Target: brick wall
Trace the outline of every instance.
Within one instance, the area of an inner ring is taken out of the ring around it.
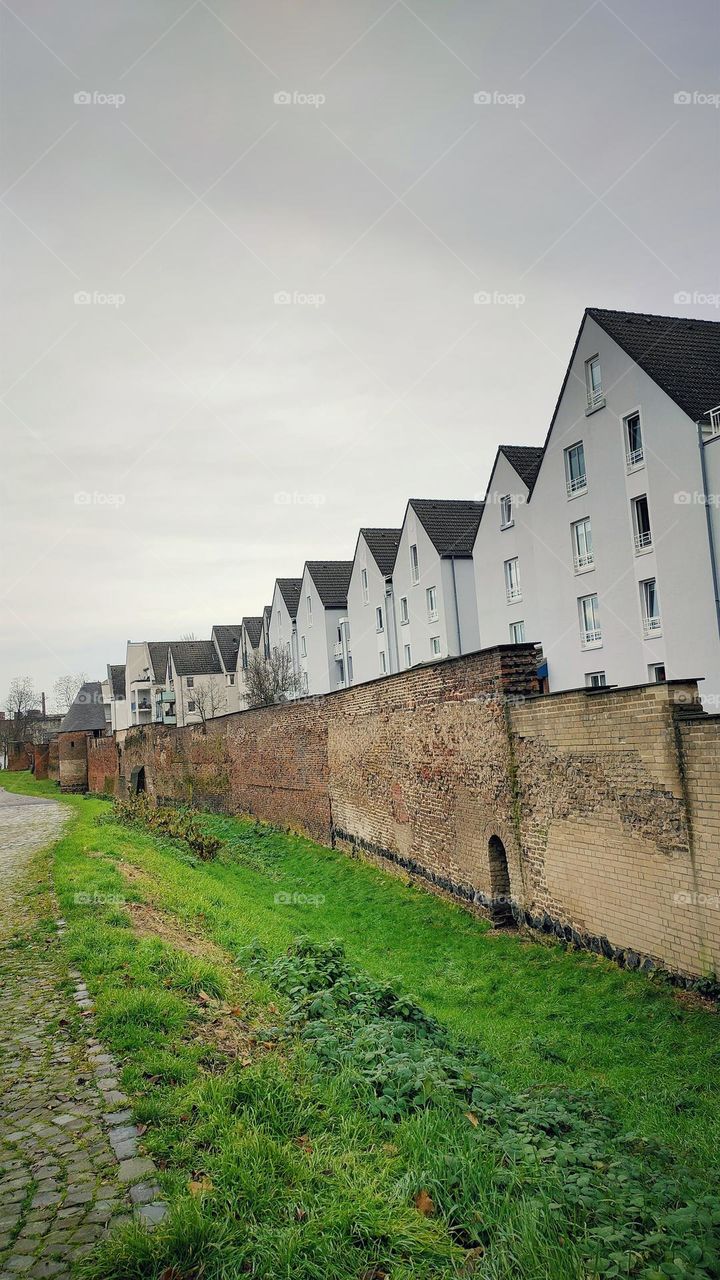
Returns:
[[[693,974],[720,970],[720,718],[703,716],[694,684],[651,685],[621,690],[577,691],[537,698],[532,646],[501,646],[465,658],[431,665],[324,697],[223,717],[208,724],[207,731],[153,726],[128,731],[119,749],[116,774],[109,742],[90,744],[90,784],[95,790],[126,787],[134,771],[144,767],[146,789],[160,797],[230,812],[246,811],[373,859],[497,915],[511,896],[516,919],[612,957],[632,968],[659,961],[672,970]]]
[[[49,745],[48,762],[48,771],[47,775],[49,780],[59,782],[59,739],[56,737],[51,740]]]
[[[87,748],[87,789],[93,792],[109,794],[119,794],[119,775],[118,754],[114,737],[101,737],[96,739],[88,739]]]
[[[88,788],[87,737],[84,733],[69,732],[58,735],[58,761],[60,790],[67,792],[85,792]]]
[[[24,742],[10,742],[8,749],[8,771],[23,771],[30,769],[31,759],[31,744]]]
[[[34,774],[36,779],[43,780],[48,778],[49,743],[35,745],[34,754]]]

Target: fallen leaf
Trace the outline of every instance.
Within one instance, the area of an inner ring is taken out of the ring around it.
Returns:
[[[296,1144],[307,1154],[311,1154],[313,1151],[313,1146],[307,1134],[302,1134],[296,1140]]]
[[[159,1280],[182,1280],[181,1273],[173,1265],[163,1270],[160,1275]]]
[[[268,1011],[273,1014],[277,1014],[278,1010],[277,1006],[272,1002],[267,1005]]]
[[[379,1266],[373,1265],[363,1271],[360,1276],[359,1280],[387,1280],[388,1273]]]
[[[435,1205],[428,1193],[423,1189],[416,1195],[414,1203],[417,1211],[426,1216],[430,1216],[434,1214],[435,1210]]]
[[[140,1124],[136,1126],[138,1136],[142,1136],[146,1133],[148,1128],[147,1124]]]
[[[295,1208],[295,1212],[294,1216],[297,1221],[304,1221],[307,1217],[307,1212],[302,1206],[298,1206]]]
[[[478,1117],[474,1114],[470,1112],[465,1113],[466,1117],[473,1126],[474,1127],[478,1127],[479,1123]]]
[[[213,1184],[210,1178],[204,1177],[199,1180],[191,1180],[187,1183],[192,1196],[196,1197],[209,1192],[213,1191]]]
[[[462,1266],[462,1274],[473,1274],[484,1255],[485,1251],[482,1246],[477,1246],[467,1251],[465,1259]]]
[[[204,1005],[209,1005],[211,1001],[209,996],[202,989],[197,992],[197,997],[200,1003]]]

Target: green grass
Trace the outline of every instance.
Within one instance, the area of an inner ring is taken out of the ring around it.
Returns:
[[[301,933],[320,943],[342,938],[351,965],[409,995],[472,1049],[488,1056],[505,1089],[543,1098],[557,1085],[574,1091],[599,1090],[615,1128],[662,1142],[712,1189],[720,1162],[717,1023],[711,1013],[688,1006],[645,977],[620,971],[602,959],[568,953],[558,946],[495,935],[459,909],[346,856],[246,820],[206,817],[203,823],[226,842],[217,862],[195,863],[170,844],[118,824],[95,824],[110,808],[101,800],[64,796],[75,816],[56,848],[55,871],[70,953],[96,999],[100,1034],[126,1062],[122,1083],[136,1098],[136,1116],[149,1125],[146,1141],[161,1164],[174,1211],[169,1227],[151,1239],[131,1231],[108,1248],[91,1277],[157,1277],[173,1263],[184,1280],[199,1259],[209,1280],[245,1274],[303,1277],[358,1277],[382,1264],[393,1279],[460,1275],[451,1223],[453,1214],[492,1224],[479,1256],[461,1255],[486,1280],[517,1276],[577,1280],[590,1274],[581,1259],[582,1224],[553,1207],[553,1169],[536,1184],[514,1153],[507,1167],[458,1110],[445,1104],[395,1120],[392,1133],[361,1099],[353,1073],[320,1071],[311,1047],[283,1039],[280,1013],[279,1051],[269,1050],[248,1068],[233,1067],[197,1036],[197,992],[241,1002],[250,1025],[268,1026],[268,989],[262,980],[196,959],[153,940],[137,941],[121,905],[87,907],[74,902],[75,893],[147,897],[146,886],[129,885],[108,859],[86,857],[94,850],[125,859],[152,876],[152,899],[234,954],[257,940],[276,958]],[[0,784],[14,790],[57,797],[56,787],[21,774],[0,774]],[[413,1197],[428,1186],[438,1203],[437,1217],[418,1214]],[[629,1258],[623,1270],[604,1268],[597,1274],[707,1275],[708,1271],[635,1272]],[[209,1179],[213,1186],[195,1199],[186,1190],[189,1179]],[[313,895],[313,905],[286,902],[294,894]]]

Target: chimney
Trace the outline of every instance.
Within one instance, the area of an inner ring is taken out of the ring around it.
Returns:
[[[41,694],[41,699],[42,719],[45,720],[46,716],[46,697],[43,691]]]

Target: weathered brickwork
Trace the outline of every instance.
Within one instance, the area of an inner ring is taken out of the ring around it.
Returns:
[[[48,780],[59,782],[59,739],[56,737],[50,740],[48,758]]]
[[[703,716],[694,683],[537,696],[532,646],[500,646],[463,659],[440,663],[319,698],[222,717],[201,730],[151,726],[126,732],[114,760],[109,740],[89,743],[89,777],[92,790],[125,789],[143,768],[143,783],[155,796],[231,812],[246,812],[367,856],[501,917],[511,898],[515,919],[612,956],[631,968],[658,960],[672,970],[694,974],[720,971],[720,718]]]
[[[58,758],[60,787],[63,792],[84,792],[88,790],[88,739],[84,733],[76,732],[69,732],[58,735]]]
[[[24,742],[11,742],[8,747],[8,771],[20,771],[29,770],[31,763],[31,744]]]

